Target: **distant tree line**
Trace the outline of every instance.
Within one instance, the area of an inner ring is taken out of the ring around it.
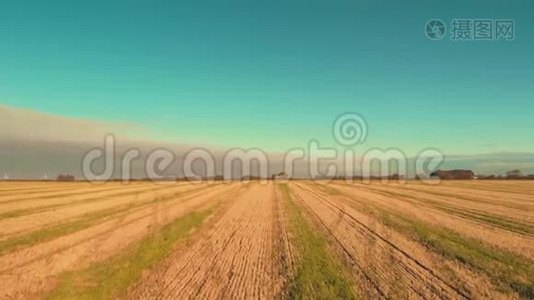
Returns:
[[[464,169],[455,169],[453,170],[439,170],[435,171],[430,174],[430,178],[438,178],[444,180],[472,180],[476,179],[481,180],[534,180],[534,174],[525,175],[518,169],[511,170],[502,175],[476,175],[472,170]],[[386,176],[370,176],[372,177],[355,176],[349,177],[345,176],[325,177],[317,178],[315,179],[342,180],[351,179],[356,181],[365,179],[376,180],[388,179],[391,180],[400,180],[407,179],[405,176],[397,174],[393,174]],[[155,180],[158,181],[195,181],[200,179],[195,178],[179,177],[166,177]],[[56,180],[62,182],[75,181],[76,179],[74,175],[68,174],[59,174]],[[289,178],[287,174],[282,172],[271,175],[268,179],[274,180],[279,179],[297,179],[295,178]],[[207,178],[205,177],[201,178],[200,180],[224,181],[224,177],[221,175],[215,175],[217,176]],[[233,180],[259,180],[263,178],[256,176],[244,176],[242,178]],[[136,179],[132,179],[129,181],[149,181],[152,179],[146,178],[140,178]],[[110,180],[113,181],[121,181],[120,177]],[[414,179],[421,179],[418,174]]]
[[[509,171],[504,174],[506,175],[480,175],[479,174],[478,179],[489,179],[487,180],[493,179],[497,179],[524,180],[534,180],[534,174],[531,174],[525,175],[519,170],[517,169]]]
[[[505,179],[510,180],[534,180],[534,174],[524,175],[521,171],[517,169],[506,172],[505,175],[477,175],[471,170],[458,169],[454,170],[439,170],[431,173],[431,177],[433,177],[445,180],[457,180],[470,179],[489,180],[496,179],[501,180]]]

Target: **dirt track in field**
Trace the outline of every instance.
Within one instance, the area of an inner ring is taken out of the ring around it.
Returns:
[[[276,206],[274,186],[271,182],[267,186],[255,185],[238,197],[224,215],[208,230],[200,234],[198,240],[176,252],[172,258],[156,272],[144,280],[142,284],[135,288],[128,298],[135,298],[144,299],[149,298],[182,299],[187,298],[206,299],[239,298],[243,299],[258,298],[273,298],[281,293],[281,287],[284,279],[280,267],[273,259],[279,250],[274,231],[281,224],[275,224],[279,219]]]
[[[528,298],[534,287],[534,186],[527,182],[503,181],[484,182],[464,181],[446,181],[439,185],[427,185],[415,182],[399,184],[293,181],[284,183],[270,181],[265,184],[236,182],[203,184],[181,183],[162,185],[144,183],[92,185],[84,183],[0,182],[0,299],[27,298],[40,298],[55,290],[59,276],[65,272],[85,269],[126,252],[145,238],[161,231],[164,226],[192,212],[213,208],[213,213],[186,240],[178,242],[162,260],[144,271],[141,277],[121,293],[125,299],[267,299],[287,297],[299,284],[329,284],[314,282],[314,274],[301,275],[299,247],[295,247],[287,204],[290,199],[314,232],[328,240],[328,256],[319,259],[338,258],[348,273],[350,283],[360,298],[478,299],[487,298]],[[460,258],[454,251],[470,253],[491,253],[486,257],[473,254]],[[508,261],[527,267],[506,266]],[[421,234],[427,234],[430,240],[421,239]]]

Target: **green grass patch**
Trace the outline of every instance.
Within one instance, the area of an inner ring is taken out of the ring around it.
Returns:
[[[14,210],[0,213],[0,220],[3,219],[19,217],[25,215],[44,212],[53,209],[91,202],[96,201],[112,200],[113,199],[120,196],[138,195],[141,193],[150,192],[150,190],[128,191],[121,192],[107,195],[103,197],[97,195],[93,197],[71,202],[55,204],[42,206],[19,209]],[[163,188],[157,189],[159,190]]]
[[[293,299],[355,299],[356,297],[353,292],[350,282],[345,276],[346,272],[341,262],[336,260],[335,256],[329,253],[326,239],[307,221],[300,208],[294,201],[290,191],[286,184],[282,184],[280,187],[284,196],[284,203],[290,217],[290,228],[293,234],[295,241],[295,246],[300,255],[296,269],[296,274],[289,286],[288,291],[288,298]]]
[[[88,269],[66,272],[60,275],[57,287],[47,298],[52,299],[114,299],[123,295],[131,285],[137,282],[141,277],[142,273],[164,259],[172,250],[177,242],[187,237],[191,231],[201,225],[207,217],[213,213],[215,208],[196,212],[192,212],[163,227],[159,232],[147,237],[137,244],[119,255],[104,261],[92,264]]]
[[[412,198],[401,192],[380,190],[376,189],[369,189],[369,191],[386,196],[407,201],[414,204],[418,202],[424,203],[430,207],[461,217],[475,220],[506,230],[522,234],[534,234],[534,226],[499,216],[466,209],[453,207],[427,197]],[[444,196],[438,193],[423,192],[423,193]],[[472,200],[460,198],[465,200],[472,201]],[[486,203],[491,203],[490,201],[486,201]]]
[[[131,205],[94,212],[85,214],[78,218],[72,221],[58,224],[19,236],[1,241],[0,242],[0,255],[16,249],[33,245],[43,242],[87,228],[97,223],[105,221],[107,217],[131,209]]]
[[[443,227],[431,225],[407,216],[377,207],[364,202],[360,207],[365,213],[371,214],[380,219],[386,225],[422,244],[442,256],[459,261],[488,276],[496,286],[504,292],[517,292],[522,298],[534,299],[534,262],[526,258],[494,248],[480,241],[466,237],[457,232]],[[488,216],[484,215],[486,222],[506,226],[511,229],[512,225],[501,219],[492,219]],[[395,192],[394,196],[406,197]],[[472,217],[472,213],[465,212],[463,213]],[[524,227],[520,229],[514,226],[516,230],[526,230]],[[446,209],[444,206],[436,208]],[[432,200],[428,200],[434,204]]]
[[[395,215],[385,211],[380,211],[381,218],[385,224],[406,235],[411,237],[432,250],[446,257],[457,260],[476,269],[484,273],[491,278],[493,283],[503,291],[514,291],[529,299],[534,297],[534,263],[527,259],[491,247],[479,241],[465,237],[458,233],[447,229],[435,226],[431,226],[422,222],[414,220],[404,216]]]
[[[0,214],[0,220],[5,219],[18,217],[30,214],[34,214],[61,207],[80,203],[78,202],[70,202],[72,203],[63,204],[59,204],[49,205],[37,207],[21,209],[18,209],[1,213]],[[94,198],[97,199],[99,198]],[[93,200],[95,199],[90,199]]]
[[[426,189],[422,190],[408,185],[403,187],[412,191],[427,194],[448,197],[460,199],[476,203],[496,204],[505,207],[515,209],[523,210],[528,209],[528,206],[510,202],[505,200],[493,198],[483,199],[479,197],[475,197],[453,193],[448,192],[441,190],[430,190]]]
[[[82,230],[103,222],[107,221],[109,217],[113,217],[139,207],[152,204],[156,202],[166,202],[191,193],[195,191],[176,192],[170,195],[163,197],[159,197],[148,201],[136,202],[108,209],[85,214],[73,220],[57,224],[35,231],[19,236],[0,241],[0,255],[14,250],[44,242],[72,233]],[[199,191],[210,187],[206,187],[197,191]]]
[[[437,208],[448,213],[452,214],[466,218],[475,220],[492,225],[499,228],[518,233],[523,234],[534,234],[534,226],[514,221],[498,216],[490,215],[466,209],[462,210],[457,208],[448,207],[443,205],[441,205]]]
[[[322,184],[315,182],[313,182],[314,186],[315,187],[324,192],[330,195],[334,195],[334,196],[338,195],[342,195],[342,192],[335,188],[327,184]]]
[[[85,195],[91,192],[101,192],[122,189],[123,187],[118,186],[120,187],[111,187],[100,190],[94,191],[78,191],[78,189],[73,189],[66,192],[57,193],[53,192],[50,192],[53,194],[43,195],[34,195],[30,197],[19,199],[14,199],[1,202],[3,204],[15,202],[19,202],[33,200],[49,199],[61,197],[72,196]],[[29,194],[41,194],[39,193],[26,193]]]

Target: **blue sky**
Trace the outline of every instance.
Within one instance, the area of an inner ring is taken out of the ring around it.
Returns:
[[[337,115],[348,111],[361,113],[367,120],[370,128],[367,146],[398,147],[412,154],[425,147],[435,147],[449,154],[469,154],[503,152],[534,152],[534,1],[520,1],[423,1],[407,3],[399,1],[289,1],[89,1],[4,1],[0,5],[0,103],[68,117],[133,123],[147,128],[149,138],[169,142],[249,147],[254,146],[276,151],[305,145],[308,139],[315,138],[327,145],[335,143],[330,135],[331,124]],[[449,23],[454,18],[515,19],[515,41],[476,42],[430,41],[424,34],[425,23],[433,17]]]

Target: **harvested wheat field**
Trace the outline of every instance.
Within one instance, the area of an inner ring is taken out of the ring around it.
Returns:
[[[534,298],[534,185],[527,181],[445,181],[437,185],[429,185],[418,182],[398,183],[359,183],[294,180],[288,182],[172,183],[158,184],[146,182],[94,184],[78,182],[0,182],[0,299],[50,298],[55,299],[251,299],[292,298],[344,299],[361,298],[473,299],[492,298],[511,299]]]

